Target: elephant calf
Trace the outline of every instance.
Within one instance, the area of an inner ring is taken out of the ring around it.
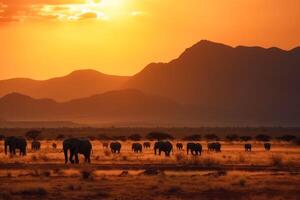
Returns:
[[[41,144],[39,141],[34,140],[33,142],[32,140],[31,147],[32,150],[37,150],[35,151],[40,150]]]
[[[247,151],[251,152],[252,146],[252,145],[248,143],[244,145],[245,150],[247,153]]]
[[[139,143],[133,143],[132,146],[132,151],[136,153],[140,153],[138,152],[142,153],[142,145]]]
[[[117,142],[114,142],[110,143],[111,152],[114,153],[120,153],[121,149],[121,143]]]
[[[150,142],[144,142],[143,145],[144,148],[146,149],[150,148],[151,144],[150,146]]]
[[[210,151],[221,152],[221,144],[218,142],[214,142],[212,143],[208,143],[208,150]]]
[[[264,147],[266,151],[270,151],[271,147],[271,143],[264,143]]]
[[[70,153],[69,161],[73,164],[74,162],[73,158],[75,155],[75,163],[77,164],[79,163],[78,154],[83,154],[85,158],[85,162],[91,163],[90,158],[90,157],[92,149],[92,145],[90,141],[87,139],[69,138],[71,139],[65,139],[63,142],[63,149],[65,157],[65,163],[69,162],[68,161],[68,150]]]
[[[183,144],[181,143],[177,143],[176,146],[177,150],[182,150],[183,148]]]

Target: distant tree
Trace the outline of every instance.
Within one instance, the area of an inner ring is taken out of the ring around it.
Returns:
[[[142,138],[143,137],[139,134],[132,134],[134,135],[130,135],[128,138],[129,140],[136,141],[140,141]]]
[[[297,139],[297,137],[293,135],[283,135],[281,136],[276,138],[279,140],[283,141],[290,142]]]
[[[104,134],[100,134],[96,137],[100,140],[111,140],[112,138]]]
[[[61,140],[65,138],[65,135],[61,134],[60,134],[58,135],[57,135],[56,139]]]
[[[220,140],[218,136],[214,134],[206,134],[205,136],[206,140],[211,141],[216,140],[214,141],[219,141]]]
[[[117,140],[126,141],[127,140],[126,136],[120,135],[122,136],[113,136],[112,138],[113,140]]]
[[[248,141],[252,140],[252,137],[250,136],[240,136],[240,140],[243,141]]]
[[[174,139],[172,136],[167,133],[161,132],[151,132],[147,134],[146,138],[149,140],[161,140]]]
[[[5,138],[5,136],[4,135],[0,135],[0,141],[4,140]]]
[[[41,131],[37,130],[31,130],[27,132],[26,131],[26,135],[25,133],[26,138],[33,140],[38,139],[36,138],[41,137]]]
[[[266,142],[271,140],[271,137],[269,135],[261,134],[257,134],[259,135],[255,135],[257,136],[255,137],[257,141],[261,141]]]
[[[226,135],[226,140],[231,141],[238,141],[240,139],[238,135],[234,134],[228,134],[230,135]]]
[[[203,136],[196,134],[188,136],[187,136],[183,138],[183,140],[188,141],[199,141],[203,138],[201,137]]]

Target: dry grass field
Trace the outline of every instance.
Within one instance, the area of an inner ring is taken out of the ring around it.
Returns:
[[[232,199],[299,199],[300,189],[300,147],[289,143],[279,142],[272,142],[272,149],[268,152],[264,150],[262,142],[253,142],[252,152],[245,152],[243,142],[222,142],[222,153],[207,152],[207,142],[200,142],[205,149],[201,156],[186,155],[185,141],[183,150],[174,149],[170,157],[160,156],[154,156],[153,141],[150,149],[143,149],[143,153],[132,153],[131,148],[132,141],[122,142],[121,154],[112,154],[109,149],[103,148],[101,140],[92,141],[93,147],[92,164],[83,163],[83,156],[80,156],[80,165],[64,164],[64,157],[62,151],[62,141],[54,140],[43,140],[40,151],[32,151],[29,147],[27,156],[23,157],[18,156],[10,157],[4,154],[3,141],[0,142],[0,199],[127,199]],[[52,143],[58,144],[57,149],[53,149]],[[174,148],[178,141],[173,141]],[[27,146],[30,147],[30,141]]]

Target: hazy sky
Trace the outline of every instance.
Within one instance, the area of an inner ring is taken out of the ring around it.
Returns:
[[[15,77],[30,77],[38,79],[43,79],[60,75],[64,75],[76,69],[91,68],[110,74],[131,75],[139,71],[150,62],[165,62],[177,57],[183,50],[202,39],[206,39],[231,45],[265,46],[263,47],[277,46],[285,49],[289,49],[300,45],[300,0],[171,0],[50,0],[0,0],[0,79]]]

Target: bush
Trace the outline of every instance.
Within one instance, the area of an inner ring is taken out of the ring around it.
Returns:
[[[21,191],[17,192],[17,194],[20,194],[26,196],[44,196],[48,194],[47,190],[43,188],[37,187],[39,188],[31,188],[25,189]]]
[[[113,135],[112,140],[116,140],[125,141],[127,140],[126,136],[121,136],[123,135],[119,136],[114,136]]]
[[[242,141],[248,141],[252,140],[252,137],[250,136],[241,136],[240,139]]]
[[[199,141],[203,138],[201,137],[203,136],[196,134],[188,136],[187,136],[183,138],[183,140],[188,141]]]
[[[151,132],[147,134],[146,138],[149,140],[161,140],[174,139],[172,136],[167,133],[159,132]]]
[[[219,141],[219,137],[217,135],[213,134],[209,134],[205,135],[206,140],[213,141],[214,140],[215,141]]]
[[[26,138],[33,140],[35,140],[39,137],[41,137],[41,131],[37,130],[31,130],[29,131],[25,134]]]
[[[263,134],[259,134],[255,137],[257,141],[261,141],[266,142],[271,140],[271,137],[268,135]]]
[[[281,155],[279,155],[275,154],[277,155],[272,155],[271,158],[271,165],[273,166],[277,166],[278,167],[283,165],[283,159]]]
[[[100,140],[111,140],[112,138],[104,134],[100,134],[96,137]]]
[[[239,136],[235,134],[231,134],[226,136],[226,140],[231,141],[238,141],[239,140]]]
[[[65,138],[65,135],[61,134],[59,134],[56,138],[56,139],[61,140]]]
[[[142,138],[142,136],[138,134],[132,134],[134,135],[130,135],[128,138],[129,140],[136,141],[140,141]]]
[[[276,138],[279,140],[289,142],[297,139],[297,137],[293,135],[284,135]]]

